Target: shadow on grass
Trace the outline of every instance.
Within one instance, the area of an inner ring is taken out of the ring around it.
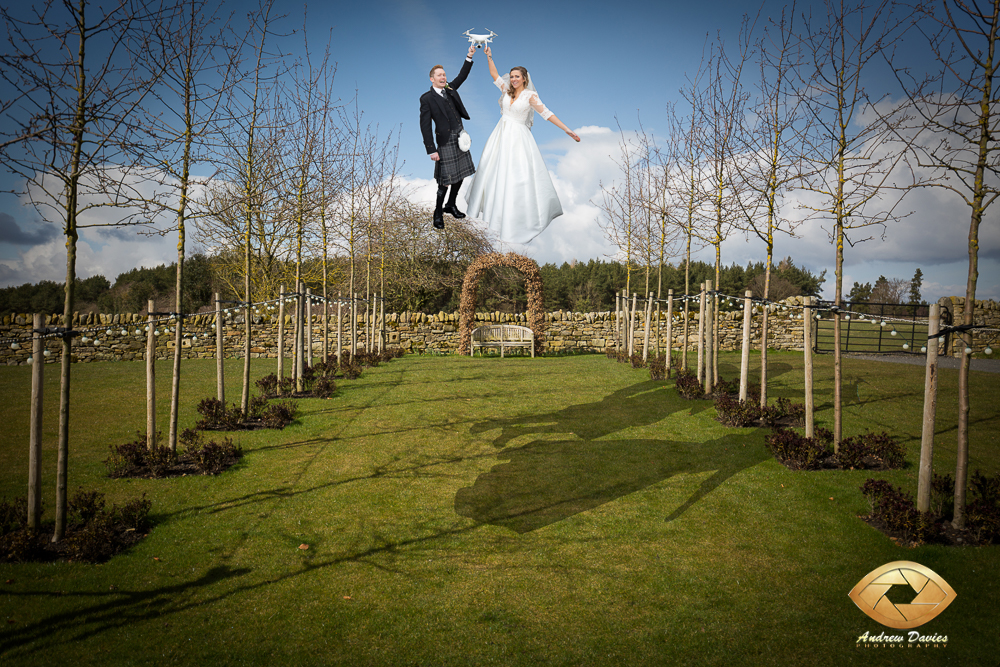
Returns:
[[[473,486],[458,490],[455,499],[456,513],[480,522],[505,527],[521,534],[532,531],[635,492],[680,473],[714,472],[689,499],[666,518],[671,521],[736,473],[770,458],[758,433],[735,433],[707,441],[663,439],[616,439],[611,436],[628,428],[651,426],[675,412],[696,413],[713,407],[709,401],[688,402],[668,393],[662,383],[647,381],[617,391],[597,402],[572,406],[531,418],[485,421],[471,427],[472,434],[501,429],[493,445],[502,449],[521,436],[572,434],[575,439],[539,440],[499,453],[498,458],[508,461],[479,476]]]
[[[29,598],[44,596],[63,599],[76,597],[89,600],[83,604],[18,627],[8,627],[0,639],[0,657],[10,657],[9,652],[20,649],[29,655],[63,644],[69,645],[112,630],[145,623],[166,621],[187,610],[202,608],[235,596],[256,592],[318,570],[350,562],[377,567],[376,557],[396,554],[405,549],[417,549],[434,541],[473,532],[481,526],[474,524],[440,529],[426,535],[398,540],[384,540],[380,544],[337,557],[321,559],[305,554],[298,569],[264,580],[251,580],[254,570],[250,568],[231,568],[225,565],[213,567],[202,575],[185,582],[148,590],[108,590],[67,593],[60,591],[5,591],[6,596]]]

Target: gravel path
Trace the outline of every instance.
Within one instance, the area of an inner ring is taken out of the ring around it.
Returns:
[[[926,360],[924,355],[912,354],[884,354],[878,355],[853,353],[844,355],[851,358],[925,366]],[[1000,359],[991,359],[973,358],[970,365],[971,370],[995,373],[1000,373]],[[958,369],[960,360],[955,357],[940,355],[937,360],[940,368]]]

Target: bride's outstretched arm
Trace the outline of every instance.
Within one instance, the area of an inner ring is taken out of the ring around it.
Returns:
[[[545,106],[539,98],[536,92],[532,91],[530,94],[529,102],[533,109],[545,119],[548,120],[564,131],[577,142],[580,142],[580,137],[571,130],[550,111]]]
[[[496,67],[492,58],[491,52],[491,48],[487,45],[485,48],[485,53],[487,57],[490,73],[495,82],[499,77],[498,71]]]
[[[563,122],[559,120],[557,116],[551,115],[548,120],[564,131],[577,142],[580,142],[580,137],[566,126]]]

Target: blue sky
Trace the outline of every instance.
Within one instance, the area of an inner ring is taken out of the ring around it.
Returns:
[[[559,191],[565,213],[529,246],[512,247],[542,263],[610,257],[614,252],[597,223],[600,185],[617,177],[612,158],[618,151],[618,123],[628,133],[637,130],[639,116],[646,130],[657,136],[665,131],[665,106],[678,98],[685,74],[697,68],[707,39],[720,33],[728,43],[735,42],[743,13],[757,9],[746,2],[512,2],[497,3],[368,2],[313,5],[308,8],[309,39],[316,52],[330,35],[332,59],[337,62],[336,89],[345,101],[357,93],[366,120],[399,132],[403,172],[417,198],[428,201],[432,191],[432,164],[424,151],[418,127],[418,97],[429,87],[428,72],[433,64],[443,64],[450,77],[457,74],[468,46],[462,31],[495,31],[494,58],[502,72],[517,64],[527,66],[545,104],[583,139],[576,145],[551,123],[536,122],[533,131]],[[885,230],[888,237],[846,249],[845,294],[853,281],[872,282],[879,276],[910,279],[918,266],[924,273],[924,298],[931,300],[946,295],[964,295],[967,258],[968,213],[959,200],[931,190],[915,196],[903,206],[917,213]],[[8,195],[0,200],[0,285],[64,279],[65,255],[58,229],[44,227],[33,212]],[[83,235],[78,271],[82,277],[101,272],[111,280],[136,264],[152,265],[172,262],[176,240],[92,231]],[[473,155],[477,162],[482,146],[499,118],[498,95],[491,81],[485,57],[478,52],[472,74],[460,91],[473,120],[465,124],[473,138]],[[780,239],[775,252],[817,273],[827,269],[826,297],[832,295],[834,249],[819,222],[800,227],[800,239]],[[1000,298],[1000,209],[994,208],[982,228],[979,298]],[[723,263],[762,261],[764,246],[735,233],[723,246]],[[284,3],[286,30],[301,30],[303,8]],[[785,2],[764,2],[762,20],[779,13]],[[890,78],[883,73],[868,85],[892,90]],[[229,2],[222,5],[240,15],[249,5]],[[293,51],[301,41],[293,36],[284,42]],[[911,44],[910,52],[919,55],[927,51]],[[699,257],[712,262],[710,248]]]

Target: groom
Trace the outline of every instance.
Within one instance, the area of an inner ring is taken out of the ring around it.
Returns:
[[[476,173],[470,153],[460,150],[458,143],[459,135],[463,129],[462,119],[470,119],[457,90],[466,79],[472,67],[475,47],[471,45],[459,75],[449,85],[444,69],[441,65],[435,65],[430,72],[431,89],[420,97],[420,127],[427,153],[435,163],[434,177],[438,184],[433,226],[439,229],[444,229],[443,213],[447,212],[458,220],[467,216],[456,207],[456,198],[464,178]],[[436,131],[431,130],[432,120]],[[447,204],[443,203],[447,194]]]

